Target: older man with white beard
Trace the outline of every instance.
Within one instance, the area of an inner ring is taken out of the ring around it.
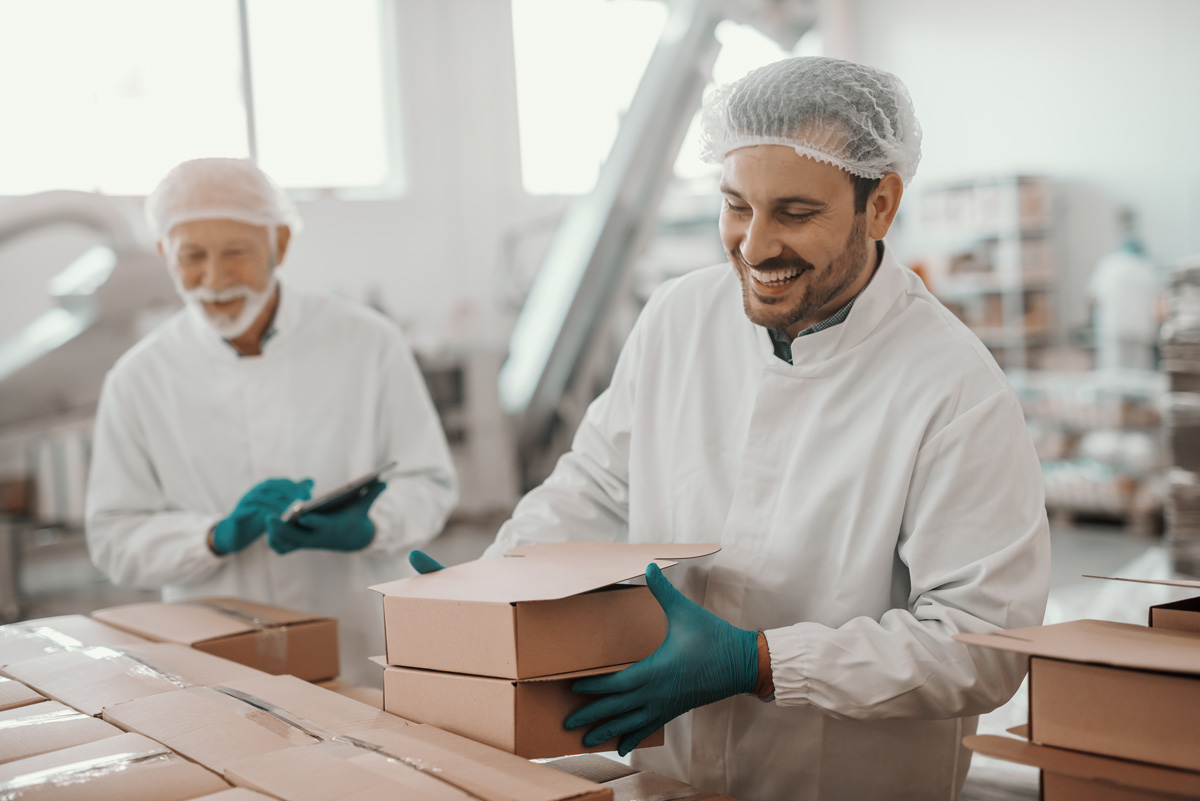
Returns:
[[[186,308],[158,327],[119,360],[107,377],[98,408],[87,503],[87,534],[92,559],[115,583],[160,589],[169,601],[205,596],[234,596],[339,618],[344,675],[362,683],[379,682],[366,657],[383,650],[381,613],[367,586],[405,572],[404,553],[438,534],[457,498],[456,480],[442,428],[407,342],[395,325],[365,307],[294,287],[276,277],[301,220],[287,196],[251,162],[234,159],[197,159],[176,166],[147,200],[147,219]],[[375,483],[361,499],[332,513],[305,515],[288,524],[279,518],[289,505],[333,488],[394,459],[401,478]]]

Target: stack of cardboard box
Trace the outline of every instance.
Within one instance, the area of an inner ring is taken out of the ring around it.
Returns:
[[[1029,724],[1011,731],[1024,739],[981,734],[964,739],[967,746],[981,754],[1041,768],[1042,798],[1048,801],[1160,799],[1200,798],[1200,597],[1150,608],[1150,627],[1090,619],[979,635],[963,634],[955,637],[965,643],[1029,656]],[[1200,588],[1200,581],[1165,581],[1155,583]]]
[[[586,730],[566,731],[561,724],[571,712],[595,699],[573,693],[570,686],[580,677],[614,672],[653,653],[665,636],[665,616],[647,587],[617,584],[641,576],[652,560],[666,568],[677,560],[708,555],[719,549],[717,545],[694,545],[563,542],[514,549],[500,559],[481,560],[373,587],[383,597],[387,654],[376,661],[384,666],[384,708],[391,713],[439,727],[529,759],[616,749],[616,740],[589,747],[581,742]],[[642,746],[662,745],[662,730],[644,740]]]

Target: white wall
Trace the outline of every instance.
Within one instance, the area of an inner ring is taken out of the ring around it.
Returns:
[[[1137,212],[1140,231],[1151,255],[1170,264],[1200,251],[1200,3],[1189,0],[1010,0],[1001,4],[951,0],[852,0],[849,15],[852,35],[835,38],[847,52],[836,53],[892,71],[908,84],[924,132],[924,156],[912,188],[973,175],[1022,171],[1048,174],[1061,183],[1067,282],[1062,300],[1073,325],[1083,322],[1086,307],[1081,289],[1095,262],[1117,244],[1114,214],[1118,206],[1128,205]]]

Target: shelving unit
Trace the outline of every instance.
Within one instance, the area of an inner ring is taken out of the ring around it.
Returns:
[[[982,339],[1004,369],[1036,368],[1039,350],[1055,343],[1055,295],[1058,258],[1054,238],[1053,192],[1051,182],[1043,176],[1010,175],[976,178],[929,188],[916,195],[908,241],[913,263],[921,266],[932,291]]]

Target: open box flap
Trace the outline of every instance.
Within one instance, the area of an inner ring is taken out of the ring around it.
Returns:
[[[558,542],[526,546],[508,551],[503,559],[484,559],[446,568],[440,571],[385,583],[369,588],[385,596],[441,600],[508,603],[560,599],[644,575],[647,565],[653,561],[663,568],[676,564],[676,560],[702,557],[721,550],[718,544],[639,544],[583,542]]]
[[[967,644],[1049,658],[1078,662],[1095,663],[1125,668],[1195,674],[1200,674],[1200,633],[1160,629],[1118,622],[1094,620],[1079,620],[1044,626],[1015,629],[987,634],[958,634],[953,638]]]
[[[1083,578],[1092,578],[1111,581],[1120,581],[1136,583],[1162,585],[1176,587],[1190,588],[1200,590],[1200,580],[1162,580],[1131,578],[1117,577],[1109,577],[1083,574]]]
[[[631,662],[619,664],[521,679],[508,679],[489,676],[479,676],[475,674],[447,674],[458,675],[470,678],[481,678],[499,681],[509,681],[515,683],[530,683],[572,679],[614,673],[629,667],[637,663]],[[414,667],[389,665],[384,656],[374,656],[368,658],[374,663],[386,669],[391,668],[422,673],[445,673],[445,671],[437,671]]]
[[[1110,758],[1069,750],[1036,745],[1023,741],[997,735],[972,735],[964,738],[964,744],[972,750],[983,755],[1043,769],[1049,772],[1133,788],[1177,795],[1190,798],[1200,797],[1200,774],[1142,763]]]
[[[308,622],[321,619],[318,615],[259,604],[241,599],[220,597],[222,598],[201,598],[175,603],[148,602],[124,605],[98,610],[92,613],[92,617],[110,625],[159,640],[189,644],[193,644],[274,627]]]

